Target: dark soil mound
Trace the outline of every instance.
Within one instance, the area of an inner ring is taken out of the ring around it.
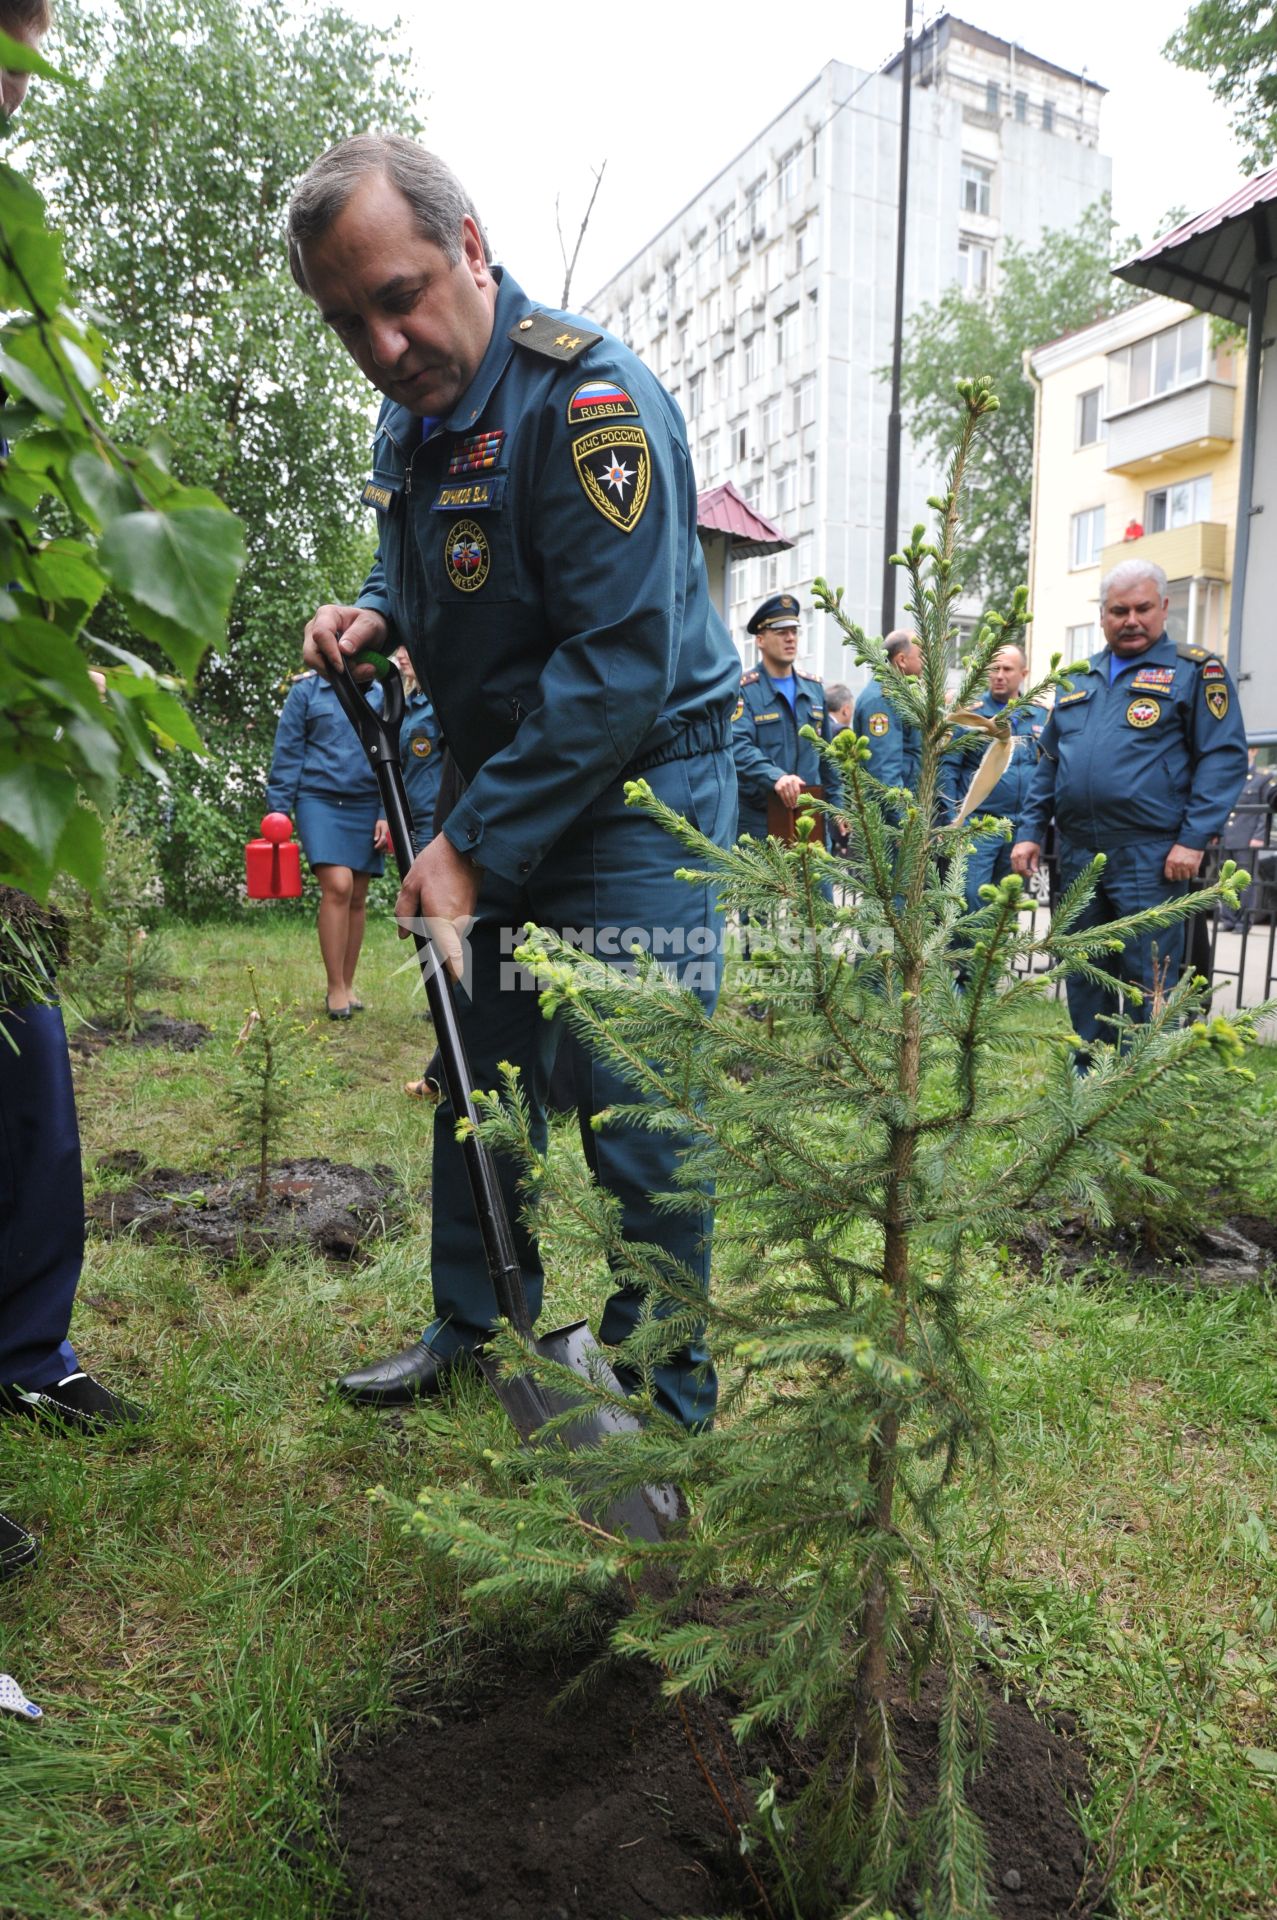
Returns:
[[[1031,1270],[1039,1275],[1049,1269],[1066,1278],[1079,1277],[1085,1282],[1098,1264],[1108,1274],[1117,1264],[1133,1278],[1169,1285],[1185,1292],[1231,1290],[1256,1285],[1271,1285],[1277,1275],[1277,1223],[1253,1216],[1238,1216],[1217,1226],[1204,1225],[1178,1247],[1165,1253],[1152,1253],[1143,1246],[1137,1233],[1124,1229],[1099,1231],[1086,1219],[1080,1216],[1065,1219],[1053,1228],[1030,1222],[1019,1235],[1020,1250]]]
[[[257,1206],[255,1174],[182,1173],[172,1169],[153,1169],[126,1191],[102,1193],[87,1203],[86,1214],[108,1235],[130,1230],[146,1240],[175,1240],[221,1259],[260,1255],[305,1243],[336,1259],[352,1259],[368,1241],[398,1228],[404,1216],[405,1196],[392,1170],[382,1164],[368,1169],[321,1159],[299,1159],[273,1165],[266,1205]],[[133,1171],[128,1155],[113,1155],[98,1163],[105,1170]]]
[[[349,1751],[337,1760],[336,1828],[354,1898],[348,1912],[380,1920],[650,1920],[654,1916],[711,1916],[763,1911],[675,1710],[660,1697],[656,1672],[642,1663],[610,1662],[585,1694],[551,1711],[573,1668],[514,1655],[464,1700],[403,1723],[387,1741]],[[1021,1920],[1054,1920],[1067,1914],[1082,1881],[1085,1847],[1069,1804],[1088,1795],[1085,1753],[1078,1741],[1037,1721],[1024,1705],[991,1698],[994,1751],[970,1798],[986,1824],[998,1911]],[[736,1754],[724,1703],[710,1701],[691,1708],[694,1737],[722,1797],[740,1818],[740,1794],[726,1772],[727,1755],[740,1783],[766,1760],[792,1787],[797,1764],[790,1754]],[[940,1694],[934,1688],[895,1712],[909,1806],[921,1805],[933,1792]]]
[[[163,1015],[157,1009],[142,1013],[136,1032],[128,1035],[108,1023],[98,1022],[81,1026],[70,1038],[69,1046],[86,1057],[110,1045],[127,1045],[147,1047],[162,1046],[181,1052],[192,1052],[210,1038],[210,1029],[200,1022],[183,1020]]]

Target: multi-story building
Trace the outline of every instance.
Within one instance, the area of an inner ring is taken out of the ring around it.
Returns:
[[[1100,646],[1098,586],[1105,572],[1120,560],[1136,557],[1160,564],[1170,581],[1170,629],[1179,641],[1226,651],[1239,483],[1244,356],[1212,341],[1210,318],[1171,298],[1154,297],[1028,353],[1025,360],[1037,385],[1030,588],[1034,618],[1030,633],[1034,674],[1044,671],[1054,651],[1076,660]]]
[[[634,347],[674,393],[687,419],[698,483],[704,489],[729,480],[794,542],[793,551],[735,562],[730,585],[732,627],[739,640],[752,605],[781,585],[807,595],[816,575],[844,588],[847,612],[876,632],[880,622],[889,387],[881,375],[892,354],[902,57],[873,74],[833,61],[592,299],[585,309]],[[979,298],[996,287],[1000,249],[1010,240],[1035,245],[1043,229],[1069,226],[1109,188],[1110,162],[1097,150],[1101,87],[945,14],[918,41],[914,51],[905,286],[906,314],[958,282]],[[900,526],[913,525],[942,476],[905,438],[901,459]],[[804,664],[829,677],[847,678],[848,664],[832,622],[808,622]]]

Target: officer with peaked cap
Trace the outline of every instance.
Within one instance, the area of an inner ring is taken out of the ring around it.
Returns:
[[[800,608],[796,595],[786,592],[771,596],[756,609],[746,628],[758,641],[759,664],[743,676],[732,731],[732,744],[740,796],[740,830],[757,838],[766,838],[768,801],[774,793],[786,807],[795,808],[803,787],[822,785],[826,799],[837,805],[841,799],[841,783],[833,764],[823,759],[815,744],[801,737],[801,729],[809,725],[827,742],[839,731],[827,708],[822,681],[796,672]]]

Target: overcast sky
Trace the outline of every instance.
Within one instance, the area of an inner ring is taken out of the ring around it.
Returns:
[[[564,232],[572,245],[592,186],[592,168],[608,166],[572,283],[573,304],[583,303],[833,59],[875,69],[900,46],[904,0],[723,0],[645,0],[620,12],[489,0],[471,13],[423,5],[416,19],[406,13],[402,37],[427,98],[428,138],[464,181],[487,225],[496,252],[536,298],[557,304],[564,274],[555,227],[555,194],[561,197]],[[1186,13],[1189,0],[969,0],[953,13],[1109,88],[1101,119],[1101,148],[1112,157],[1115,213],[1120,229],[1151,240],[1169,206],[1199,211],[1225,196],[1241,177],[1240,158],[1204,79],[1169,66],[1158,50]],[[385,24],[395,9],[372,0],[346,0],[353,13]],[[915,29],[944,10],[915,0]]]

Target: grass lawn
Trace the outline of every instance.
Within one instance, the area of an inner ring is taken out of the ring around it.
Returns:
[[[261,912],[239,926],[170,930],[172,988],[152,997],[168,1012],[209,1023],[214,1038],[194,1055],[113,1047],[76,1069],[89,1186],[97,1156],[126,1147],[183,1170],[245,1163],[224,1103],[227,1062],[248,1001],[245,963],[253,959],[264,987],[314,1014],[301,1109],[280,1151],[391,1165],[417,1203],[410,1231],[349,1270],[297,1255],[218,1270],[183,1252],[91,1238],[72,1334],[84,1363],[148,1403],[154,1419],[140,1445],[55,1439],[20,1421],[0,1422],[0,1505],[43,1535],[39,1572],[0,1587],[0,1663],[46,1711],[39,1727],[0,1719],[0,1914],[37,1920],[78,1916],[322,1920],[340,1884],[322,1803],[331,1745],[456,1686],[467,1659],[466,1619],[366,1490],[377,1482],[406,1494],[462,1471],[457,1420],[502,1433],[497,1403],[469,1390],[451,1411],[387,1421],[343,1409],[326,1391],[335,1374],[414,1337],[428,1304],[429,1113],[400,1090],[422,1067],[431,1042],[413,966],[383,925],[371,934],[359,983],[369,1010],[345,1026],[324,1020],[317,948],[310,926]],[[970,1513],[971,1540],[1008,1677],[1045,1702],[1074,1709],[1094,1749],[1097,1796],[1088,1815],[1101,1860],[1114,1868],[1113,1911],[1142,1920],[1277,1920],[1277,1317],[1270,1294],[1193,1298],[1104,1279],[1090,1287],[1036,1282],[991,1246],[977,1282],[993,1328],[984,1351],[1001,1439],[1000,1502]],[[557,1318],[598,1309],[603,1277],[579,1274],[552,1293]]]

